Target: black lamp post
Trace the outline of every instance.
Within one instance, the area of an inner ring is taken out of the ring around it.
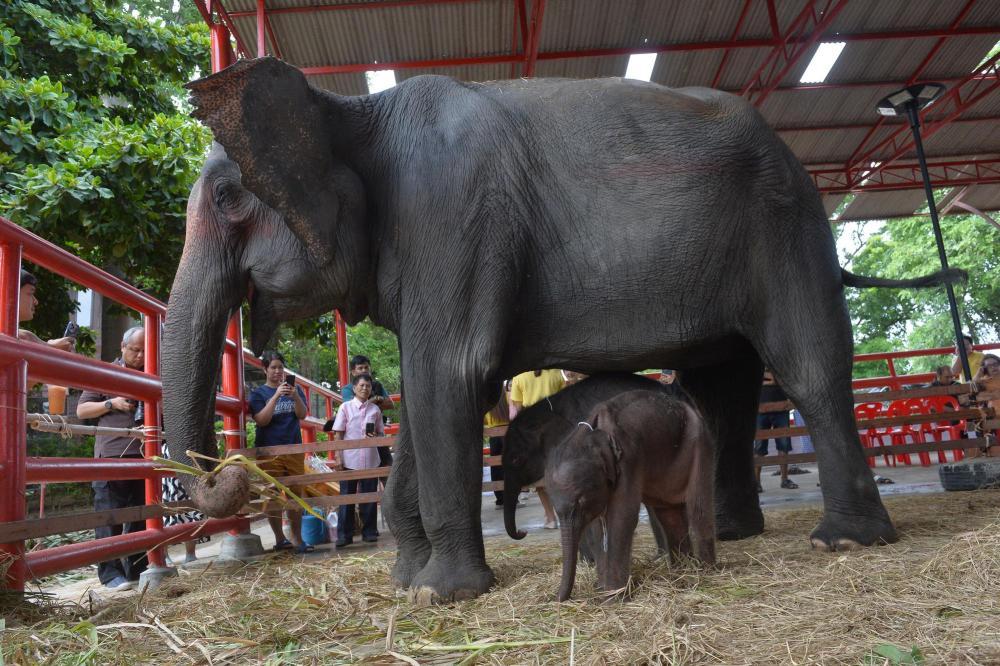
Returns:
[[[920,133],[920,124],[918,112],[939,97],[945,89],[944,85],[937,83],[924,83],[911,86],[892,93],[881,100],[877,106],[878,113],[887,116],[907,115],[913,133],[916,151],[920,167],[941,266],[945,271],[949,268],[938,216],[932,190]],[[954,291],[950,281],[946,287],[959,355],[966,380],[970,382],[972,378]]]

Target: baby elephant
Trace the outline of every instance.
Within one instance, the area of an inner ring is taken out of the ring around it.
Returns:
[[[633,537],[641,503],[656,513],[665,531],[672,562],[680,554],[691,555],[707,565],[715,562],[713,489],[714,485],[714,454],[702,419],[694,408],[673,397],[646,391],[628,391],[598,405],[593,412],[548,454],[545,470],[545,486],[561,523],[563,570],[558,600],[569,599],[574,584],[578,551],[582,534],[589,524],[599,519],[604,536],[596,558],[599,588],[612,591],[624,587],[629,577]]]

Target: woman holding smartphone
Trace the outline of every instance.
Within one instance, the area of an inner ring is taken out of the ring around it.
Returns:
[[[354,397],[340,406],[332,428],[334,439],[355,440],[384,435],[381,409],[371,399],[373,379],[369,374],[363,373],[352,377]],[[376,447],[350,449],[339,452],[335,464],[338,469],[350,470],[373,469],[379,467],[380,459]],[[338,537],[335,547],[342,548],[352,543],[354,532],[354,505],[340,505],[338,512]],[[359,505],[362,524],[362,538],[364,542],[376,542],[379,535],[377,528],[377,503],[371,502]],[[366,479],[345,480],[340,482],[341,495],[377,492],[378,478]]]

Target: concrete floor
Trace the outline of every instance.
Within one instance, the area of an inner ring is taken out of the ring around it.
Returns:
[[[791,475],[791,479],[799,485],[798,489],[780,489],[780,477],[771,475],[778,467],[764,467],[762,475],[761,505],[764,511],[822,503],[822,497],[815,464],[799,465],[810,473]],[[893,468],[877,467],[874,471],[895,481],[893,485],[878,485],[881,495],[899,495],[944,492],[939,482],[936,464],[929,467],[913,466],[900,466]],[[84,575],[79,579],[55,585],[46,583],[42,589],[62,600],[81,603],[100,603],[103,599],[137,594],[133,591],[119,592],[106,591],[96,578],[96,567],[81,571]],[[546,539],[557,545],[559,530],[544,530],[544,512],[536,493],[522,493],[522,503],[517,512],[518,527],[528,532],[528,540]],[[364,544],[357,537],[353,545],[338,551],[332,544],[317,546],[315,552],[302,556],[294,556],[285,551],[280,557],[301,557],[313,561],[345,555],[350,556],[395,549],[395,540],[379,518],[381,536],[377,544]],[[491,539],[508,539],[503,524],[503,511],[495,509],[494,496],[490,493],[483,496],[482,519],[484,537]],[[222,536],[216,534],[210,542],[196,547],[199,560],[192,568],[192,572],[204,566],[219,554]],[[253,532],[260,536],[265,550],[271,549],[276,541],[265,520],[253,523]],[[169,548],[169,554],[174,562],[183,562],[184,549],[180,544]],[[641,522],[649,522],[644,513],[640,517]]]

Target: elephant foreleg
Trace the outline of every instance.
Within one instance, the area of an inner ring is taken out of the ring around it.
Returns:
[[[761,533],[764,528],[763,514],[760,509],[754,473],[753,442],[763,367],[758,357],[750,347],[746,351],[718,366],[691,370],[684,374],[683,385],[700,410],[716,443],[716,483],[715,506],[717,534],[720,540],[741,539]]]
[[[482,427],[479,393],[482,388],[472,382],[424,367],[415,373],[412,365],[404,370],[410,428],[419,478],[419,513],[425,533],[431,544],[430,556],[423,567],[410,581],[410,599],[419,605],[471,598],[488,590],[496,580],[486,563],[481,526],[482,449],[469,443],[481,441]]]

